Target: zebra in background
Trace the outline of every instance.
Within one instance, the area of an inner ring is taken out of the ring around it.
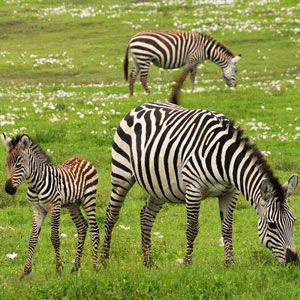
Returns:
[[[111,199],[106,211],[105,236],[101,255],[103,264],[108,259],[113,228],[118,218],[120,209],[127,194],[136,181],[144,188],[149,195],[145,204],[140,213],[143,261],[146,266],[152,266],[151,249],[151,230],[157,214],[165,202],[186,204],[187,224],[186,230],[187,246],[185,263],[191,263],[194,241],[198,233],[198,218],[201,201],[209,197],[218,197],[221,222],[221,231],[224,242],[225,256],[225,263],[233,262],[232,227],[233,212],[235,208],[239,191],[241,192],[254,208],[259,216],[258,232],[261,242],[272,251],[274,255],[280,263],[296,262],[298,259],[293,238],[293,225],[295,220],[286,199],[295,191],[298,180],[297,175],[292,175],[286,185],[281,185],[259,150],[249,142],[248,138],[242,137],[242,130],[235,127],[233,123],[220,114],[205,110],[191,110],[183,108],[172,103],[146,103],[134,109],[126,115],[120,123],[115,134],[112,147]]]
[[[78,239],[77,250],[75,261],[72,271],[76,271],[80,267],[83,248],[89,222],[93,248],[93,265],[97,269],[97,261],[99,238],[99,232],[95,214],[96,204],[96,193],[98,181],[97,171],[90,162],[77,158],[73,158],[60,165],[55,166],[39,145],[32,140],[28,135],[19,135],[11,139],[4,133],[2,133],[2,140],[8,151],[7,157],[8,175],[5,188],[7,193],[14,195],[19,185],[26,179],[29,185],[27,193],[28,198],[33,205],[33,225],[29,243],[29,249],[22,277],[31,273],[32,267],[32,260],[41,228],[47,213],[50,212],[51,224],[51,241],[55,250],[56,260],[56,270],[59,275],[62,269],[62,264],[60,254],[59,227],[60,216],[62,207],[67,207],[73,221],[77,228]],[[80,207],[81,205],[87,216],[88,224],[82,214]]]
[[[240,59],[241,55],[234,56],[232,52],[222,44],[208,35],[196,32],[172,31],[143,31],[133,36],[130,40],[126,52],[123,65],[124,69],[125,80],[128,81],[128,54],[130,49],[134,65],[129,78],[129,83],[130,95],[133,95],[133,88],[136,78],[140,71],[140,79],[145,91],[149,94],[149,89],[147,83],[147,78],[151,62],[159,67],[166,69],[175,69],[185,66],[184,70],[177,83],[176,91],[179,91],[189,72],[191,77],[192,87],[194,89],[195,78],[198,64],[206,60],[210,60],[219,65],[222,70],[225,83],[230,87],[236,87],[236,64]]]

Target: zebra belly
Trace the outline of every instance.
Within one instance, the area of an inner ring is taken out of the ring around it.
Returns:
[[[172,64],[172,62],[168,61],[163,62],[158,60],[159,59],[155,59],[152,61],[155,66],[165,69],[177,69],[183,67],[186,63],[185,61],[181,63]]]
[[[145,181],[136,178],[136,179],[138,183],[147,193],[158,201],[163,203],[167,202],[174,203],[180,203],[184,204],[185,202],[185,188],[183,185],[181,189],[174,183],[169,186],[166,182],[162,184],[162,186],[158,185],[154,186],[153,185],[148,183],[146,185]]]

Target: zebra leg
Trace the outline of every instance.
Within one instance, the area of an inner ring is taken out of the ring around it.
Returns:
[[[150,94],[150,91],[148,87],[147,81],[148,75],[147,77],[148,73],[147,75],[142,77],[141,75],[140,80],[144,89],[147,94]]]
[[[59,230],[59,226],[61,210],[61,206],[59,205],[55,205],[50,208],[51,229],[51,241],[55,251],[56,259],[56,270],[58,275],[60,275],[62,270],[62,264],[60,254],[60,247]],[[62,201],[59,198],[58,202]]]
[[[93,249],[93,265],[95,269],[96,270],[97,270],[98,264],[98,256],[99,236],[99,229],[97,224],[96,213],[96,197],[94,194],[93,197],[91,197],[82,204],[84,210],[85,210],[90,228],[90,233],[92,241]]]
[[[38,208],[34,207],[33,220],[33,225],[29,243],[29,246],[28,253],[23,273],[22,272],[21,278],[30,274],[32,270],[32,260],[35,250],[37,243],[38,237],[45,218],[47,212],[43,210],[39,210]]]
[[[129,81],[130,96],[133,96],[134,90],[134,85],[136,78],[138,74],[138,71],[137,71],[133,68],[130,74]]]
[[[146,267],[150,267],[153,266],[153,263],[151,255],[151,230],[157,214],[161,209],[163,205],[162,203],[157,202],[154,198],[149,195],[149,196],[145,204],[140,213],[141,230],[142,244],[143,262]]]
[[[192,86],[192,90],[194,90],[195,85],[195,81],[197,72],[197,66],[195,66],[195,67],[191,69],[190,74]]]
[[[128,192],[134,183],[133,177],[131,183],[124,178],[120,182],[117,178],[115,183],[113,180],[112,185],[111,200],[106,210],[105,231],[105,235],[102,248],[101,255],[101,261],[104,266],[108,258],[112,234],[112,231],[118,219],[120,210],[124,200]]]
[[[72,269],[72,272],[76,271],[80,268],[81,264],[81,260],[83,249],[84,244],[87,230],[88,227],[87,222],[83,216],[78,206],[70,206],[72,207],[67,207],[67,208],[74,223],[77,229],[78,240],[77,247],[76,255],[74,265]]]
[[[192,257],[194,242],[199,230],[199,222],[198,217],[199,219],[200,201],[201,197],[196,188],[187,187],[186,194],[186,199],[187,221],[186,235],[187,241],[187,247],[185,261],[186,264],[190,264],[192,260]]]
[[[148,78],[148,76],[150,65],[150,60],[149,62],[145,62],[141,68],[141,71],[140,80],[144,89],[147,94],[150,94],[150,90],[149,90],[147,82]]]
[[[129,84],[130,96],[133,96],[134,90],[134,84],[137,76],[138,76],[140,69],[140,67],[134,56],[131,58],[133,59],[133,63],[134,65],[130,74],[129,80]]]
[[[173,103],[174,103],[178,102],[174,99],[177,99],[177,96],[180,91],[182,87],[183,83],[185,80],[187,76],[190,71],[185,69],[177,81],[174,87],[173,88],[171,96],[171,102],[174,101]]]
[[[221,222],[221,227],[223,240],[224,244],[225,254],[225,264],[230,264],[234,262],[233,248],[232,239],[232,230],[233,212],[235,208],[237,200],[238,192],[235,190],[227,193],[219,197],[219,206]]]

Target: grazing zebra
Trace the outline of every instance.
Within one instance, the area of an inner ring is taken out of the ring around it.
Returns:
[[[293,230],[294,218],[286,198],[293,193],[297,185],[298,179],[297,175],[293,175],[286,184],[282,186],[274,175],[260,151],[245,138],[241,129],[236,128],[233,123],[220,114],[205,110],[191,110],[180,107],[172,103],[146,103],[134,109],[126,115],[120,123],[115,134],[112,149],[111,199],[106,211],[105,236],[101,255],[103,264],[108,258],[113,228],[118,218],[120,209],[127,194],[136,181],[145,189],[149,196],[140,213],[143,261],[146,266],[152,266],[151,249],[151,230],[157,214],[165,202],[186,204],[187,226],[186,230],[187,246],[185,263],[190,263],[192,259],[193,245],[198,232],[198,220],[200,205],[203,200],[208,197],[218,197],[221,222],[221,231],[224,242],[225,256],[225,263],[233,262],[232,227],[233,212],[236,205],[238,193],[242,193],[255,209],[259,216],[258,231],[261,242],[267,247],[271,249],[274,255],[280,263],[298,262],[297,255],[293,239]]]
[[[33,203],[33,223],[32,232],[30,237],[28,254],[22,276],[30,274],[32,269],[32,260],[40,231],[47,212],[50,212],[51,224],[51,241],[55,250],[56,260],[56,269],[58,274],[61,274],[62,264],[60,254],[59,227],[60,216],[62,207],[67,207],[73,221],[77,228],[78,239],[77,250],[74,266],[72,271],[76,271],[80,267],[83,248],[89,222],[91,236],[93,245],[93,265],[97,269],[97,258],[99,239],[99,232],[95,214],[96,202],[96,194],[98,179],[97,172],[93,165],[88,161],[77,158],[73,158],[65,162],[61,165],[54,166],[49,158],[40,147],[27,135],[19,135],[11,139],[3,132],[2,139],[8,151],[7,161],[8,169],[8,177],[6,182],[5,191],[13,196],[22,181],[27,180],[29,185],[27,193],[28,199]],[[81,205],[87,216],[88,224],[80,210]]]
[[[147,85],[147,80],[150,64],[152,63],[159,67],[166,69],[176,69],[185,66],[184,70],[177,83],[177,90],[179,90],[188,74],[190,73],[193,89],[198,65],[208,59],[219,65],[222,69],[224,81],[228,86],[232,87],[236,86],[236,64],[239,60],[241,56],[234,56],[233,53],[222,44],[208,35],[196,32],[170,31],[145,31],[134,35],[130,40],[126,52],[124,60],[124,73],[126,81],[128,81],[128,53],[130,48],[133,61],[133,68],[129,80],[130,95],[133,95],[133,88],[136,78],[140,72],[140,79],[145,91],[149,94],[149,89]]]

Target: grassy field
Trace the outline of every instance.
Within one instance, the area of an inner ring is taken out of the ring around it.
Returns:
[[[151,95],[145,95],[139,82],[135,84],[135,97],[128,97],[128,86],[123,77],[122,62],[129,37],[137,32],[146,29],[165,29],[196,30],[208,33],[225,44],[236,54],[243,54],[238,66],[238,86],[235,90],[225,87],[218,66],[208,61],[198,69],[196,90],[192,92],[189,79],[185,82],[181,98],[182,105],[189,108],[203,108],[221,112],[236,121],[250,138],[265,154],[276,175],[284,182],[294,173],[300,173],[300,28],[300,6],[296,0],[240,1],[229,0],[140,2],[136,1],[45,1],[3,0],[0,4],[0,130],[12,136],[19,133],[27,133],[37,141],[57,164],[73,156],[87,158],[95,164],[99,173],[100,181],[97,197],[97,216],[103,242],[105,210],[110,197],[110,148],[114,132],[123,116],[132,108],[144,102],[168,100],[173,82],[180,75],[180,70],[170,71],[151,67],[149,79]],[[244,198],[240,197],[234,216],[234,248],[236,264],[228,269],[223,264],[224,249],[219,245],[220,225],[217,200],[209,199],[202,204],[200,215],[200,231],[195,246],[193,264],[187,268],[179,262],[185,253],[185,206],[166,205],[159,214],[153,228],[153,255],[157,268],[148,270],[142,267],[139,214],[147,195],[137,185],[129,193],[114,231],[109,265],[95,273],[92,267],[91,240],[87,238],[81,271],[70,275],[76,245],[75,228],[67,212],[63,210],[61,222],[61,251],[64,267],[62,277],[57,277],[55,272],[54,253],[50,240],[50,226],[48,217],[42,229],[33,263],[33,272],[29,278],[19,279],[25,261],[32,221],[32,207],[26,199],[26,184],[22,184],[14,198],[4,192],[6,176],[6,151],[3,145],[0,158],[0,299],[300,299],[300,268],[295,266],[285,267],[278,264],[270,251],[260,244],[257,235],[257,217],[255,211]],[[296,218],[300,218],[300,188],[289,201]],[[295,222],[295,242],[300,250],[300,224]]]

